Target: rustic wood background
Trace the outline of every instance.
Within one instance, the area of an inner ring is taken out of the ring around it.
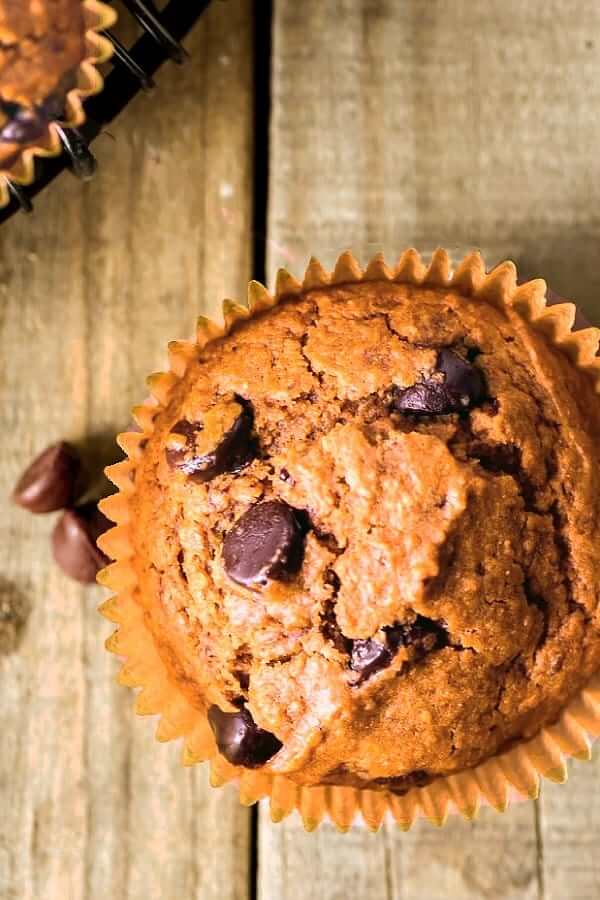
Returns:
[[[539,802],[516,804],[504,817],[486,809],[474,824],[452,819],[442,831],[420,821],[407,835],[388,825],[376,836],[358,828],[343,836],[327,826],[308,836],[294,816],[275,827],[265,807],[253,812],[238,805],[234,789],[209,789],[205,769],[180,769],[177,747],[153,742],[153,723],[133,717],[130,693],[114,684],[117,662],[102,649],[110,628],[95,612],[102,589],[77,587],[52,565],[48,540],[54,516],[33,517],[9,505],[8,492],[24,464],[48,442],[65,436],[80,445],[91,467],[111,458],[114,433],[127,423],[129,406],[144,394],[143,377],[161,365],[167,339],[188,336],[196,313],[216,311],[221,296],[243,296],[245,281],[265,264],[270,277],[281,263],[300,273],[310,252],[328,261],[348,245],[364,256],[382,247],[393,257],[405,245],[481,246],[492,261],[509,254],[528,275],[545,274],[554,290],[576,299],[599,324],[600,152],[600,6],[592,0],[278,0],[214,0],[187,43],[192,58],[184,68],[164,67],[155,97],[139,97],[95,146],[102,168],[93,183],[81,184],[67,174],[37,199],[34,217],[15,217],[0,229],[1,426],[0,613],[0,900],[347,900],[596,900],[600,895],[600,758],[573,766],[568,786],[545,785]],[[271,97],[269,133],[265,105],[268,86]]]

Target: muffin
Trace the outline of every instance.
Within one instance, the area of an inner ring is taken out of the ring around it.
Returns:
[[[108,58],[111,43],[92,32],[113,23],[114,14],[105,4],[79,0],[0,0],[0,169],[8,173],[27,148],[43,147],[52,139],[57,144],[57,136],[51,134],[51,124],[55,119],[78,125],[83,117],[76,93],[88,94],[100,88],[100,75],[81,64]],[[66,102],[72,91],[71,102]]]
[[[171,345],[176,372],[150,380],[158,401],[137,411],[142,433],[121,436],[131,460],[109,471],[123,491],[102,505],[120,524],[100,542],[104,551],[119,558],[103,579],[125,588],[106,612],[124,625],[109,646],[131,658],[125,680],[146,686],[153,669],[150,711],[165,713],[165,696],[178,704],[179,725],[165,731],[192,736],[192,757],[221,759],[230,778],[254,772],[266,793],[278,777],[300,789],[340,789],[392,798],[465,772],[527,741],[555,722],[600,666],[600,466],[600,405],[597,392],[596,329],[570,334],[575,309],[570,303],[544,311],[544,282],[516,286],[515,266],[506,262],[487,276],[478,255],[469,256],[452,275],[446,253],[438,251],[427,271],[413,250],[391,271],[378,257],[363,274],[351,257],[343,256],[331,279],[313,262],[302,286],[288,275],[280,277],[277,305],[260,286],[251,286],[251,310],[227,306],[225,332],[203,322],[197,345]],[[154,661],[139,651],[140,641],[153,645]]]

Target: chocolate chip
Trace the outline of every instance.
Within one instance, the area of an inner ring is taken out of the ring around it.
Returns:
[[[415,647],[415,659],[447,643],[447,634],[439,623],[418,615],[411,623],[399,623],[382,629],[385,643],[374,638],[353,640],[350,653],[350,668],[360,674],[355,684],[360,684],[376,672],[388,666],[400,647]]]
[[[45,449],[30,465],[20,477],[13,491],[14,502],[34,513],[51,512],[68,506],[74,498],[75,483],[80,469],[80,460],[75,450],[68,443],[60,442]]]
[[[395,388],[391,407],[398,412],[419,415],[441,415],[465,411],[470,407],[482,402],[485,398],[486,392],[485,380],[482,371],[447,347],[438,352],[435,372],[426,380],[405,389]]]
[[[266,583],[269,578],[284,580],[297,572],[300,567],[303,558],[305,528],[302,523],[300,513],[282,501],[273,500],[256,504],[241,516],[225,537],[223,545],[223,558],[225,570],[231,579],[240,584],[247,586]]]
[[[447,390],[457,397],[459,402],[463,407],[479,403],[484,399],[486,392],[486,385],[482,371],[477,367],[448,348],[444,348],[439,352],[437,360],[437,369],[443,373],[446,378],[445,383]]]
[[[67,93],[76,83],[76,76],[72,73],[68,73],[60,79],[55,91],[33,108],[23,106],[18,103],[0,101],[0,110],[8,120],[0,131],[0,140],[7,143],[16,143],[27,144],[42,137],[51,121],[64,118],[65,114],[65,98]]]
[[[231,472],[238,471],[252,459],[255,450],[252,439],[253,419],[252,411],[248,404],[237,398],[232,398],[216,404],[204,414],[202,421],[193,422],[183,419],[175,424],[170,433],[165,453],[169,466],[180,470],[193,480],[201,483],[206,482],[227,471]]]
[[[34,109],[21,108],[17,111],[13,115],[0,131],[0,141],[7,143],[19,143],[26,144],[39,139],[43,136],[48,125],[48,121],[46,117]]]
[[[436,415],[441,415],[455,411],[453,402],[442,382],[426,381],[414,385],[404,390],[400,390],[395,393],[393,404],[395,410],[402,413]]]
[[[92,502],[73,509],[65,510],[55,526],[52,536],[53,555],[56,561],[66,574],[74,579],[83,583],[93,583],[96,579],[97,572],[109,562],[108,558],[96,545],[96,539],[113,525],[98,509],[96,503]]]
[[[360,673],[360,681],[365,680],[377,671],[388,666],[392,659],[393,655],[391,650],[385,645],[373,639],[357,639],[352,642],[352,646],[350,667],[356,672]]]
[[[209,708],[208,719],[216,740],[219,751],[231,764],[248,768],[257,768],[263,765],[282,748],[282,743],[271,733],[257,726],[248,710],[243,709],[235,713],[224,712],[217,706],[213,705]]]

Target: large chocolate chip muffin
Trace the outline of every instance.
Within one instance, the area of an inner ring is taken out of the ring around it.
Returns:
[[[235,326],[229,335],[200,348],[154,423],[138,459],[130,495],[129,538],[144,615],[169,674],[193,708],[206,711],[220,753],[232,764],[287,776],[300,785],[348,785],[399,792],[472,766],[552,722],[600,664],[599,569],[600,513],[600,404],[591,380],[510,305],[503,307],[460,293],[458,287],[430,287],[378,280],[306,290]]]
[[[0,0],[0,168],[9,168],[16,160],[23,149],[40,141],[46,132],[51,121],[63,116],[66,93],[75,86],[77,70],[85,54],[85,27],[82,0]]]

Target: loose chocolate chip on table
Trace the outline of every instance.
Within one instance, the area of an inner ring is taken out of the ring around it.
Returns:
[[[237,471],[249,462],[254,454],[254,443],[252,439],[253,417],[250,406],[238,398],[234,398],[216,404],[204,414],[202,421],[192,423],[184,418],[174,425],[169,436],[165,453],[167,461],[172,468],[179,469],[194,481],[206,482],[223,473]]]
[[[243,709],[235,713],[223,712],[218,706],[212,705],[208,712],[208,719],[216,740],[219,751],[231,764],[248,768],[257,768],[263,765],[278,752],[283,745],[273,734],[257,726],[248,710]]]
[[[91,502],[76,508],[65,510],[55,526],[52,536],[53,555],[56,561],[67,575],[83,583],[93,583],[99,570],[108,564],[109,560],[96,544],[96,539],[113,525],[98,509],[96,503]]]
[[[42,513],[54,511],[66,507],[73,501],[75,486],[80,467],[80,460],[75,450],[68,443],[60,442],[45,449],[31,464],[21,476],[14,489],[13,496],[14,502],[34,513]]]
[[[269,578],[284,580],[297,572],[302,562],[305,530],[300,518],[301,514],[282,501],[272,500],[255,504],[239,519],[225,537],[223,545],[223,558],[225,570],[233,581],[246,586],[266,583]]]
[[[396,388],[391,406],[397,412],[419,415],[443,415],[456,412],[462,412],[484,400],[486,395],[486,385],[482,371],[450,349],[444,347],[438,354],[435,372],[426,380],[405,389]]]

